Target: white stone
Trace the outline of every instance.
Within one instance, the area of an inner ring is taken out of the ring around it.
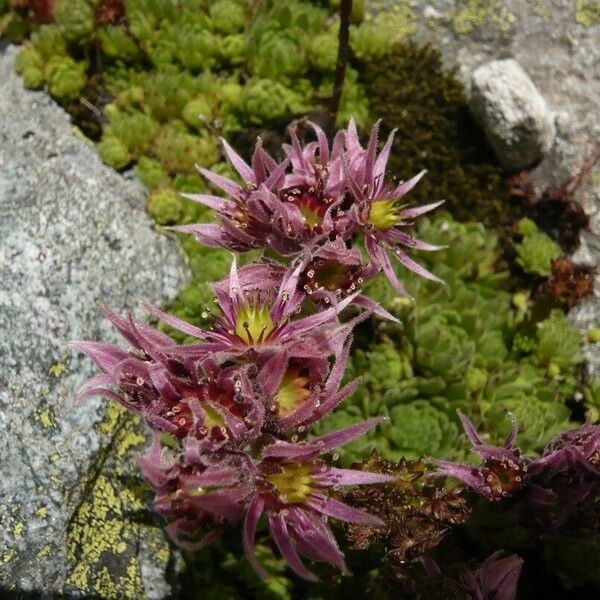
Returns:
[[[513,59],[490,61],[474,70],[471,81],[471,111],[484,130],[501,163],[509,170],[519,170],[533,165],[540,161],[552,146],[555,134],[554,114],[523,68]]]

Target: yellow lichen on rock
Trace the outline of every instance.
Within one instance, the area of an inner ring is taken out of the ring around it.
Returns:
[[[109,435],[115,432],[119,423],[119,420],[126,412],[124,408],[114,402],[110,402],[107,406],[105,415],[102,421],[97,426],[102,433]]]
[[[415,14],[410,2],[402,1],[396,1],[391,9],[388,2],[384,1],[371,0],[371,10],[377,13],[374,17],[368,14],[365,20],[373,22],[391,35],[396,42],[404,39],[415,32]]]
[[[59,378],[66,370],[66,364],[59,362],[60,363],[53,364],[48,370],[49,374],[55,376],[53,377]]]
[[[501,32],[505,33],[511,30],[515,22],[515,17],[506,7],[501,0],[460,0],[457,4],[456,9],[447,13],[451,20],[454,31],[460,35],[465,35],[482,26],[487,22],[492,22]]]
[[[53,547],[51,544],[47,544],[44,546],[38,551],[36,557],[37,555],[38,560],[40,560],[49,556],[52,554]]]
[[[17,522],[14,527],[13,529],[13,533],[16,539],[22,539],[23,537],[24,523],[22,522]]]
[[[106,598],[142,598],[144,593],[138,552],[140,541],[147,528],[136,521],[130,516],[144,510],[143,491],[119,476],[129,472],[127,464],[133,450],[147,440],[138,430],[140,419],[111,403],[102,422],[97,426],[100,431],[111,436],[111,441],[90,469],[82,500],[76,509],[68,531],[67,542],[68,559],[73,566],[65,584],[65,592],[74,588]]]
[[[589,27],[600,20],[600,0],[577,0],[576,11],[576,21],[586,27]]]
[[[37,413],[37,419],[41,424],[43,428],[47,429],[56,427],[56,421],[53,414],[52,409],[48,406],[43,410],[42,410]]]

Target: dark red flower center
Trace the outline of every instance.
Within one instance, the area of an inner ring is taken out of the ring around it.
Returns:
[[[320,186],[311,186],[307,184],[305,185],[293,186],[280,191],[279,196],[282,201],[291,203],[297,206],[305,221],[307,228],[312,231],[318,229],[322,223],[328,208],[332,201],[330,198],[326,198]]]
[[[177,428],[175,432],[173,433],[176,437],[181,438],[186,436],[190,430],[193,423],[193,418],[191,410],[188,404],[180,401],[169,409],[164,415],[164,418]]]
[[[510,459],[504,458],[502,459],[490,459],[486,460],[485,465],[481,470],[486,487],[494,500],[499,500],[509,496],[522,487],[523,483],[523,477],[526,471],[526,467]]]
[[[362,265],[346,265],[331,259],[314,258],[308,265],[302,276],[301,283],[306,291],[310,294],[320,291],[327,291],[336,293],[340,297],[346,296],[353,293],[362,286],[363,282],[361,275]]]

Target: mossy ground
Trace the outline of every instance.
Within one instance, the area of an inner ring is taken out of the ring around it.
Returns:
[[[417,203],[445,199],[445,209],[460,221],[477,221],[496,229],[513,216],[507,206],[503,172],[486,142],[485,137],[471,116],[467,104],[463,85],[452,72],[443,68],[440,52],[431,46],[412,43],[398,43],[392,52],[379,61],[365,64],[364,80],[368,88],[372,112],[382,119],[382,134],[386,135],[393,129],[397,130],[389,164],[389,172],[399,179],[408,179],[423,169],[427,169],[427,174],[411,192],[411,201]]]

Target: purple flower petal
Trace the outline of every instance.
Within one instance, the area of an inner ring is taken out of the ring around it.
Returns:
[[[319,146],[319,158],[321,165],[326,165],[329,161],[329,149],[327,137],[325,133],[322,128],[310,120],[308,124],[312,127],[316,134]]]
[[[311,441],[311,446],[316,446],[320,449],[320,453],[324,453],[350,442],[359,437],[385,419],[382,417],[375,417],[364,421],[339,430],[332,433],[321,436]]]
[[[299,507],[294,506],[289,508],[289,516],[287,520],[288,528],[292,530],[299,551],[304,555],[315,560],[327,561],[336,566],[346,575],[347,569],[343,556],[329,527],[313,512]]]
[[[353,393],[358,387],[361,382],[361,378],[357,378],[349,383],[338,392],[321,401],[321,403],[319,407],[315,409],[311,419],[307,423],[313,423],[336,408],[339,404]]]
[[[457,414],[463,426],[465,432],[469,440],[473,446],[483,445],[483,443],[471,421],[459,410],[457,410]]]
[[[94,361],[99,368],[106,373],[112,372],[116,365],[128,357],[130,354],[115,346],[108,344],[99,342],[73,341],[68,344],[74,348],[85,354]]]
[[[118,394],[106,388],[88,388],[78,393],[76,397],[76,402],[79,404],[88,398],[97,397],[102,397],[113,400],[117,402],[129,410],[136,412],[140,412],[140,408],[136,405],[128,402]]]
[[[171,326],[191,336],[201,339],[214,339],[217,334],[216,333],[204,330],[165,312],[149,304],[144,303],[144,308],[151,314]]]
[[[264,500],[257,494],[251,501],[246,514],[243,529],[243,547],[248,560],[259,576],[263,579],[269,579],[269,574],[257,560],[254,549],[254,541],[258,522],[264,510]]]
[[[378,303],[370,298],[362,294],[355,297],[354,302],[355,304],[364,308],[382,318],[397,323],[401,322],[398,319],[386,310]]]
[[[227,142],[224,138],[220,138],[220,141],[224,149],[225,153],[231,164],[245,182],[256,184],[255,172]]]
[[[316,456],[322,452],[321,446],[311,443],[295,443],[282,441],[278,441],[263,448],[262,453],[262,458],[293,458],[297,459],[308,458]]]
[[[307,569],[303,564],[298,554],[291,537],[289,534],[285,520],[281,515],[276,513],[269,516],[269,524],[272,535],[279,550],[294,572],[301,577],[310,581],[318,581],[316,575]]]
[[[393,254],[396,259],[407,268],[419,275],[425,278],[436,282],[442,284],[446,284],[443,280],[435,275],[429,271],[412,259],[406,254],[399,250],[393,251]]]
[[[381,268],[382,268],[387,278],[396,290],[403,296],[411,298],[410,296],[400,283],[392,266],[386,251],[378,245],[376,239],[370,235],[365,236],[365,244],[367,251],[376,265]]]
[[[278,164],[272,171],[268,178],[264,182],[264,188],[270,189],[280,181],[284,175],[285,171],[289,165],[289,159],[285,159],[282,163]]]
[[[364,170],[364,178],[362,183],[368,183],[372,182],[374,173],[373,172],[376,157],[378,138],[378,132],[381,121],[380,119],[375,122],[372,128],[369,141],[366,152]]]
[[[316,511],[328,516],[333,517],[342,521],[372,526],[383,526],[384,522],[380,518],[348,505],[331,497],[327,497],[319,494],[312,494],[312,498],[308,504]]]
[[[374,180],[383,181],[384,176],[387,163],[390,153],[394,137],[397,130],[398,129],[394,129],[390,134],[381,152],[377,158],[374,169],[373,176]]]
[[[401,218],[406,219],[410,219],[415,218],[433,210],[445,202],[446,201],[442,200],[436,202],[412,208],[402,210],[399,214]],[[416,177],[422,176],[423,172]],[[406,182],[404,185],[408,184],[410,182]]]
[[[182,193],[181,196],[209,207],[217,211],[222,209],[229,203],[225,198],[218,196],[203,194],[198,194]]]
[[[442,460],[432,460],[431,462],[438,467],[438,471],[432,475],[438,477],[443,476],[452,477],[460,480],[478,493],[492,500],[491,493],[485,484],[483,477],[479,469],[472,465],[456,463]]]
[[[422,171],[410,179],[404,182],[399,185],[390,193],[390,197],[395,198],[401,198],[407,193],[415,187],[415,186],[426,173],[426,170],[422,170]],[[406,213],[409,211],[403,211],[399,214],[404,218],[411,218],[423,213],[412,214],[410,215]],[[424,208],[423,206],[418,208]],[[432,207],[430,210],[435,207]]]
[[[197,475],[190,475],[185,478],[184,484],[184,488],[187,489],[210,486],[229,486],[239,481],[239,470],[231,467],[212,467]]]
[[[168,227],[167,229],[180,233],[184,233],[194,235],[199,243],[209,247],[213,247],[217,248],[226,247],[226,241],[222,230],[218,225],[212,224],[193,224],[189,225],[184,225]]]
[[[333,484],[342,485],[366,485],[393,482],[396,477],[379,473],[374,473],[350,469],[330,468],[322,475]]]
[[[238,184],[231,180],[208,170],[199,165],[196,165],[197,170],[207,179],[212,183],[233,197],[237,197],[241,194],[243,190]]]
[[[434,245],[412,237],[409,235],[397,229],[391,229],[386,231],[387,236],[394,241],[412,249],[427,251],[438,251],[447,248],[447,246]]]

